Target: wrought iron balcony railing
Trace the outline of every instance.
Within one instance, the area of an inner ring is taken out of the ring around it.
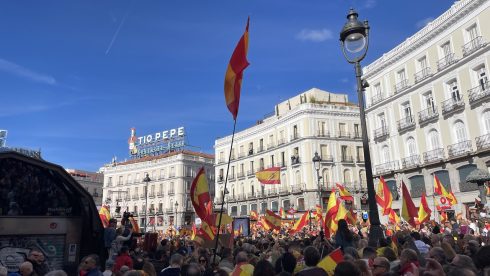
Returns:
[[[463,50],[463,56],[465,56],[469,55],[479,49],[485,46],[487,43],[483,41],[483,37],[481,36],[479,36],[473,39],[469,42],[462,46]]]
[[[402,168],[405,169],[415,167],[420,165],[421,163],[420,159],[420,155],[416,154],[418,155],[413,155],[408,157],[402,158]]]
[[[341,138],[348,138],[350,137],[350,133],[344,130],[340,130],[338,134],[338,137]]]
[[[354,161],[353,157],[351,156],[343,155],[341,158],[341,162],[346,163],[353,163]]]
[[[325,162],[330,163],[334,162],[334,159],[332,155],[321,155],[321,162]]]
[[[409,87],[408,83],[408,79],[403,79],[405,80],[402,80],[395,85],[395,94],[399,93],[403,91]]]
[[[294,193],[301,193],[303,190],[304,184],[295,184],[297,185],[293,185],[291,190],[293,194]]]
[[[453,144],[448,146],[448,154],[450,158],[452,158],[464,155],[471,152],[472,150],[472,145],[471,140],[466,140],[468,141],[464,141]]]
[[[243,172],[238,172],[237,175],[238,178],[244,178],[245,176],[245,172],[241,171]]]
[[[448,114],[455,111],[459,110],[464,109],[465,104],[463,100],[459,97],[455,98],[451,98],[442,102],[442,113],[444,114]]]
[[[254,175],[254,170],[252,169],[253,170],[248,170],[247,172],[247,176],[251,176]]]
[[[382,174],[388,172],[394,171],[399,169],[399,162],[397,161],[392,161],[377,165],[375,167],[376,174]]]
[[[479,84],[479,85],[468,90],[469,96],[469,103],[473,103],[477,102],[481,100],[488,99],[490,95],[490,83],[488,80],[487,82],[483,82]]]
[[[423,124],[436,119],[439,117],[439,114],[436,106],[433,106],[419,112],[418,113],[419,120],[419,124]]]
[[[383,126],[379,128],[374,130],[374,139],[381,139],[387,137],[389,134],[387,126]]]
[[[289,191],[287,187],[280,187],[279,189],[279,193],[280,195],[284,195],[289,194]]]
[[[444,159],[444,150],[443,148],[439,148],[437,149],[431,150],[423,153],[423,155],[424,163],[430,163],[439,161]]]
[[[259,146],[257,150],[257,153],[263,152],[265,149],[263,146]]]
[[[429,67],[428,67],[421,69],[421,70],[414,74],[415,83],[421,82],[423,80],[431,76],[431,68]]]
[[[374,95],[371,99],[371,105],[374,105],[380,102],[384,99],[383,95],[380,93],[381,94]]]
[[[454,53],[451,53],[442,58],[438,61],[437,60],[438,71],[440,71],[457,62],[456,58]]]
[[[286,162],[278,162],[277,164],[276,162],[276,167],[284,168],[288,165],[287,164]]]
[[[330,137],[330,133],[327,131],[318,131],[317,133],[317,137]]]
[[[481,135],[483,136],[476,137],[475,141],[476,143],[477,150],[482,151],[480,150],[490,149],[490,134],[485,134],[487,135]]]
[[[397,121],[398,130],[399,132],[404,131],[411,128],[415,126],[415,120],[413,115],[409,116],[407,116]]]
[[[291,135],[290,140],[290,141],[294,141],[300,138],[301,138],[299,134],[296,133],[296,134]]]
[[[267,149],[271,149],[275,148],[275,144],[273,143],[271,143],[267,145]]]

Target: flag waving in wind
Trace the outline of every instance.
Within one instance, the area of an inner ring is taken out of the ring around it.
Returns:
[[[392,196],[391,192],[386,183],[383,177],[381,175],[376,191],[376,199],[377,203],[381,206],[383,211],[383,215],[389,215],[390,213],[391,208],[392,204]]]
[[[431,210],[428,205],[426,198],[425,193],[422,193],[421,202],[418,213],[418,223],[421,224],[429,220],[431,215]]]
[[[259,182],[263,184],[280,184],[280,167],[273,167],[257,172],[256,173],[256,177]]]
[[[204,172],[204,167],[202,167],[197,174],[195,178],[192,183],[190,191],[190,198],[196,214],[204,221],[208,221],[207,225],[214,225],[214,221],[212,221],[209,205],[211,202],[211,198],[210,198],[208,181]]]
[[[434,173],[434,193],[440,195],[441,195],[446,198],[449,202],[450,205],[453,205],[457,203],[457,199],[456,198],[452,192],[448,192],[442,184],[436,175]]]
[[[415,218],[418,218],[418,212],[413,202],[409,192],[404,182],[402,180],[402,210],[401,215],[404,220],[414,227],[416,227]]]
[[[344,200],[353,201],[353,197],[349,191],[343,186],[338,183],[336,185],[339,190],[340,198]]]
[[[235,121],[237,116],[239,107],[241,85],[242,83],[243,71],[247,68],[249,64],[247,60],[248,44],[248,40],[249,20],[248,18],[245,32],[240,39],[232,55],[226,71],[224,87],[224,91],[226,104]]]

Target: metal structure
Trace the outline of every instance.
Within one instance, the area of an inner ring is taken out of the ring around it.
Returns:
[[[149,177],[148,172],[143,180],[146,184],[145,189],[145,223],[144,232],[146,235],[147,230],[148,220],[147,212],[148,214],[148,185],[151,180]]]

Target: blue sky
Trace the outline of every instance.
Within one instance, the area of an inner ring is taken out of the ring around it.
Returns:
[[[338,36],[349,7],[357,8],[361,19],[368,19],[371,27],[370,51],[363,64],[369,63],[404,40],[450,7],[454,1],[332,0],[317,0],[181,1],[138,1],[134,0],[94,1],[0,1],[0,128],[9,130],[7,145],[41,149],[45,159],[68,168],[96,170],[116,155],[120,161],[128,157],[128,140],[130,127],[136,127],[138,135],[184,126],[189,144],[204,152],[212,153],[215,138],[231,134],[232,118],[224,103],[223,90],[224,73],[231,54],[245,27],[247,16],[250,16],[249,67],[245,70],[237,129],[247,128],[272,111],[276,103],[314,87],[332,92],[349,93],[351,101],[356,101],[353,69],[343,58],[339,47]]]

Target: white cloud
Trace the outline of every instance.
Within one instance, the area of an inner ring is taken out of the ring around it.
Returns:
[[[430,17],[420,20],[416,23],[416,27],[418,28],[422,28],[424,27],[432,21],[435,19],[433,17]]]
[[[42,83],[51,85],[55,85],[56,81],[54,77],[33,71],[22,66],[6,60],[0,58],[0,70],[29,80]]]
[[[376,0],[365,0],[364,7],[365,8],[367,9],[372,8],[376,5]]]
[[[343,78],[339,80],[341,81],[339,82],[344,83],[348,83],[349,82],[349,78]]]
[[[316,30],[312,29],[302,29],[296,36],[296,38],[302,41],[322,42],[323,41],[330,39],[334,38],[333,37],[332,31],[324,28],[325,29],[320,29]]]

